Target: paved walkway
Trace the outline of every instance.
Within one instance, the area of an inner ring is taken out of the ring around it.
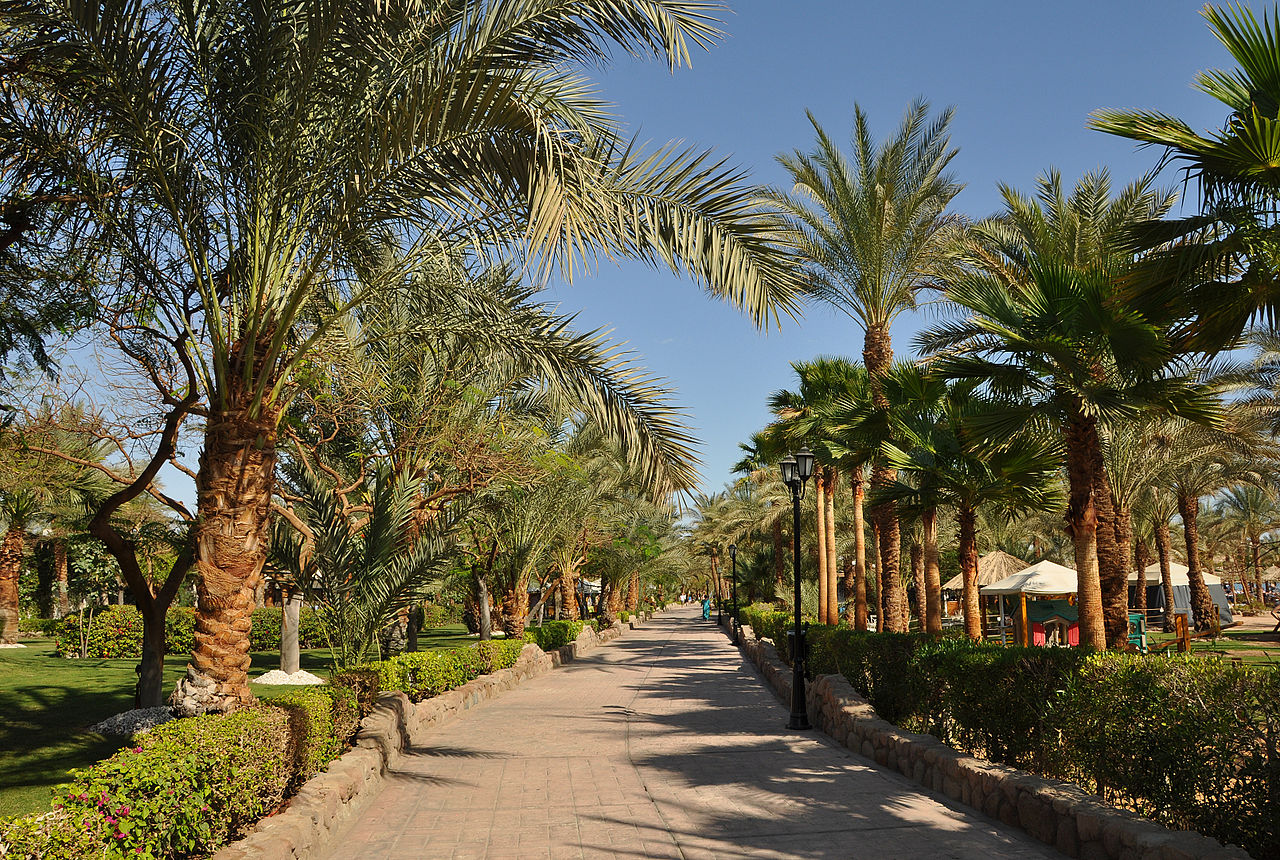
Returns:
[[[568,666],[532,680],[431,735],[431,743],[405,758],[380,795],[333,849],[328,860],[388,860],[392,858],[675,858],[1011,858],[1060,857],[1029,837],[967,811],[840,747],[820,732],[786,732],[787,711],[716,627],[695,619],[695,609],[670,611]]]

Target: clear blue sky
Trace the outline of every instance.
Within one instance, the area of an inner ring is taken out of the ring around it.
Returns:
[[[936,107],[955,106],[952,141],[959,149],[953,171],[966,188],[956,199],[955,210],[980,218],[999,210],[998,181],[1030,193],[1040,172],[1056,166],[1070,185],[1083,173],[1106,166],[1117,188],[1152,168],[1159,153],[1084,128],[1089,111],[1102,107],[1155,109],[1181,117],[1195,128],[1217,127],[1225,117],[1221,104],[1189,87],[1196,71],[1233,65],[1191,0],[1044,3],[1020,1],[858,3],[833,0],[737,0],[725,20],[726,40],[710,52],[693,56],[693,67],[672,75],[660,64],[621,59],[600,77],[603,94],[616,105],[632,132],[656,144],[677,138],[731,156],[761,184],[785,184],[776,153],[812,147],[813,131],[804,114],[808,108],[834,138],[847,142],[855,101],[867,112],[878,140],[895,128],[911,99],[921,95]],[[824,354],[861,355],[862,331],[853,321],[822,306],[811,306],[802,320],[767,334],[687,281],[642,266],[606,264],[591,277],[552,287],[547,295],[566,312],[580,311],[580,326],[609,328],[643,357],[645,366],[674,385],[703,444],[703,491],[720,490],[739,454],[737,444],[768,421],[765,399],[772,390],[795,385],[789,362]],[[930,321],[928,308],[900,320],[894,329],[896,353],[906,357],[913,334]],[[1180,175],[1169,169],[1160,178],[1163,185],[1178,186]]]

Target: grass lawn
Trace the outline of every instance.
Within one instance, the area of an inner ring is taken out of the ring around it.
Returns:
[[[1280,636],[1256,629],[1229,629],[1216,639],[1202,638],[1192,640],[1191,651],[1192,655],[1223,659],[1237,658],[1246,663],[1280,665]],[[1176,638],[1171,634],[1157,632],[1148,633],[1148,639],[1153,651]]]
[[[133,707],[137,659],[75,660],[56,657],[51,639],[26,639],[26,649],[0,649],[0,818],[49,809],[50,789],[67,780],[67,770],[86,767],[110,755],[126,744],[129,739],[105,736],[85,731],[86,727]],[[473,642],[461,624],[424,632],[419,638],[420,650],[459,647]],[[300,656],[301,668],[325,678],[329,675],[330,657],[328,649],[304,650]],[[252,654],[251,679],[279,666],[279,652],[256,652]],[[165,688],[170,691],[184,672],[187,660],[181,655],[170,655],[165,662]],[[254,694],[266,699],[291,688],[253,685]]]

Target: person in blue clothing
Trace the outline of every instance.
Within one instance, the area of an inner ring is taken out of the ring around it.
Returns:
[[[704,594],[701,602],[702,604],[702,620],[710,620],[710,614],[711,602],[708,594]]]

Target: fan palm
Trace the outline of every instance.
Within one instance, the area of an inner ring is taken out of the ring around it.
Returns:
[[[201,613],[193,662],[180,699],[221,711],[248,700],[246,616],[265,558],[278,423],[291,376],[336,317],[301,326],[312,299],[324,295],[339,312],[358,305],[368,293],[397,285],[429,245],[466,238],[476,250],[510,249],[539,274],[557,265],[569,279],[601,255],[634,257],[685,272],[762,324],[794,309],[793,282],[775,222],[761,216],[739,172],[706,154],[672,147],[644,153],[620,136],[621,121],[596,97],[581,67],[608,59],[610,48],[663,59],[674,69],[720,36],[712,6],[696,0],[531,3],[513,0],[445,4],[337,2],[264,7],[251,3],[161,5],[135,0],[101,6],[56,0],[25,0],[4,5],[0,20],[4,54],[25,59],[8,78],[0,106],[0,168],[6,197],[20,201],[56,188],[78,217],[52,241],[95,251],[102,268],[125,281],[113,304],[147,353],[183,364],[203,396],[206,434],[197,483],[199,527],[195,538]],[[401,266],[376,267],[386,243],[395,241]]]
[[[1154,257],[1135,287],[1159,300],[1190,325],[1191,342],[1206,350],[1229,346],[1259,310],[1273,325],[1280,310],[1280,260],[1275,251],[1277,201],[1280,196],[1280,83],[1275,57],[1280,56],[1280,21],[1274,8],[1260,20],[1244,5],[1205,6],[1202,12],[1214,34],[1239,65],[1236,69],[1199,72],[1192,86],[1222,102],[1230,112],[1221,130],[1199,134],[1177,117],[1153,111],[1097,110],[1090,123],[1093,128],[1166,150],[1162,163],[1178,163],[1199,187],[1204,211],[1194,216],[1169,222],[1149,222],[1134,236],[1139,244],[1165,247]]]
[[[897,131],[878,147],[873,140],[865,112],[855,106],[851,159],[809,114],[818,139],[813,153],[794,152],[777,158],[793,180],[791,192],[771,195],[799,236],[800,253],[809,264],[810,294],[849,315],[864,328],[863,356],[878,408],[888,409],[879,386],[894,361],[889,327],[898,315],[915,307],[919,290],[936,285],[951,265],[960,221],[945,210],[962,188],[947,171],[957,151],[950,146],[948,131],[953,111],[945,110],[930,123],[928,104],[918,100],[910,106]],[[905,602],[899,579],[900,530],[891,502],[874,512],[880,534],[880,565],[886,585],[887,629],[894,630],[905,616]],[[891,471],[879,463],[872,473],[872,486],[885,486],[894,480]]]

